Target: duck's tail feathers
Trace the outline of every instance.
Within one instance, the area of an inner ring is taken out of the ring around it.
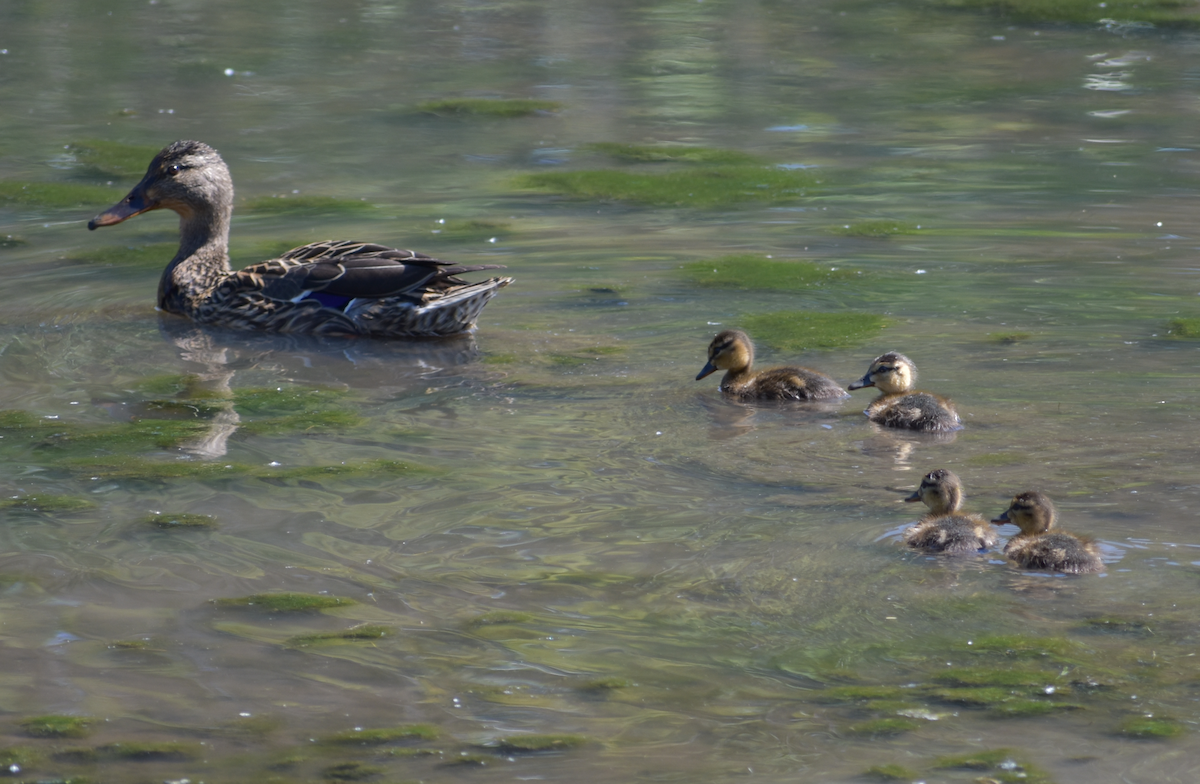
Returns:
[[[345,313],[372,335],[383,336],[445,337],[471,331],[486,304],[499,290],[513,281],[512,277],[499,277],[458,287],[440,296],[431,298],[419,305],[400,298],[366,299],[356,300]]]

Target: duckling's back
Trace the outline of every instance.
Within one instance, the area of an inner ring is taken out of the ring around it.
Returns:
[[[833,400],[845,398],[847,394],[837,382],[822,373],[801,367],[784,367],[765,371],[754,376],[744,384],[722,384],[722,391],[731,396],[744,400],[763,400],[786,401],[809,400]]]
[[[1071,534],[1055,532],[1032,536],[1018,536],[1011,539],[1005,549],[1005,554],[1023,568],[1036,569],[1075,574],[1099,572],[1105,568],[1094,543]]]
[[[886,427],[936,432],[947,432],[962,429],[961,421],[951,402],[930,393],[914,392],[881,396],[871,403],[865,411],[871,421]]]
[[[957,514],[935,516],[929,515],[903,532],[903,539],[909,546],[933,552],[952,554],[974,554],[991,547],[997,542],[997,536],[984,519],[978,516]]]

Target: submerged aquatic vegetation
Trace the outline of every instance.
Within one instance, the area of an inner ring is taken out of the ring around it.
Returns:
[[[153,513],[142,518],[139,523],[166,530],[183,529],[214,529],[218,527],[216,519],[210,515],[182,513],[174,514]]]
[[[674,206],[700,208],[714,208],[750,202],[786,202],[802,198],[822,182],[816,176],[805,172],[771,167],[742,165],[686,168],[663,173],[648,173],[611,170],[591,170],[543,173],[526,176],[519,181],[524,187],[550,191],[574,197],[597,200],[631,201],[658,206]]]
[[[851,270],[832,268],[801,260],[772,260],[759,255],[742,254],[721,257],[716,259],[687,263],[681,267],[683,274],[691,281],[701,286],[750,290],[800,291],[861,277],[861,273]]]
[[[21,496],[0,500],[0,510],[7,509],[18,509],[50,513],[70,513],[96,508],[96,503],[88,499],[62,495],[38,494],[39,495]]]
[[[61,451],[128,454],[155,450],[176,448],[186,441],[204,435],[208,429],[207,423],[200,421],[147,419],[124,423],[101,426],[93,426],[61,423],[56,432],[46,435],[37,446]]]
[[[471,619],[467,623],[468,627],[477,627],[493,625],[522,624],[534,620],[534,616],[524,612],[504,610],[493,610]]]
[[[1200,318],[1177,318],[1169,321],[1166,326],[1167,335],[1177,338],[1196,338],[1200,337]]]
[[[96,747],[95,752],[100,756],[120,759],[142,761],[169,760],[185,760],[199,758],[204,750],[197,744],[178,742],[117,742]]]
[[[321,610],[358,604],[354,599],[324,595],[285,592],[279,593],[256,594],[248,596],[213,600],[217,606],[231,608],[248,608],[273,612],[297,612]]]
[[[753,314],[743,318],[740,323],[756,340],[780,350],[796,352],[819,349],[830,349],[857,346],[880,333],[887,324],[883,317],[870,314],[856,313],[824,313],[812,311],[785,311]]]
[[[530,99],[449,98],[424,102],[416,105],[416,111],[440,116],[449,115],[468,115],[498,117],[520,117],[538,113],[553,112],[563,108],[562,104],[554,101]]]
[[[912,223],[901,221],[879,219],[832,226],[827,229],[831,233],[849,237],[884,238],[897,235],[906,235],[916,233],[920,227]]]
[[[93,719],[89,717],[58,715],[45,715],[22,720],[19,724],[25,733],[33,737],[50,738],[75,738],[85,736],[90,730]]]
[[[9,202],[24,206],[51,208],[67,208],[101,206],[117,201],[123,195],[117,189],[91,185],[4,180],[0,180],[0,203]]]
[[[871,685],[847,686],[832,687],[821,691],[816,694],[822,701],[832,701],[836,702],[870,700],[896,700],[909,696],[911,692],[895,686]]]
[[[504,754],[521,753],[530,753],[564,751],[584,745],[588,740],[582,736],[566,734],[533,734],[525,735],[509,736],[495,740],[497,750]]]
[[[963,769],[972,771],[989,772],[997,782],[1024,782],[1028,784],[1049,784],[1050,780],[1047,774],[1022,758],[1011,749],[1002,748],[991,750],[981,750],[967,754],[942,757],[934,761],[933,768],[942,770]]]
[[[1183,724],[1174,719],[1165,717],[1142,716],[1127,719],[1120,725],[1119,733],[1127,737],[1151,740],[1163,740],[1177,737],[1185,731]]]
[[[1058,674],[1040,670],[1020,668],[954,668],[935,674],[935,680],[967,687],[1001,687],[1006,688],[1029,687],[1042,687],[1056,682],[1059,678]]]
[[[981,655],[991,654],[1011,658],[1043,659],[1060,663],[1080,663],[1088,653],[1085,646],[1065,638],[1053,637],[1032,637],[1024,635],[992,635],[975,637],[966,645],[957,646],[960,651]]]
[[[87,139],[73,142],[67,146],[67,150],[73,155],[78,163],[100,176],[120,178],[133,178],[140,177],[146,172],[148,163],[159,151],[158,147],[135,145],[96,139]]]
[[[903,766],[895,764],[873,766],[864,771],[864,777],[882,781],[900,781],[909,782],[917,780],[920,776],[917,772]]]
[[[644,145],[604,142],[584,145],[582,149],[599,152],[624,161],[637,163],[648,162],[672,162],[714,164],[766,164],[759,156],[733,150],[689,146],[678,144],[666,144]]]
[[[38,751],[32,748],[23,746],[12,746],[0,749],[0,769],[8,771],[15,769],[19,771],[30,768],[36,764],[40,757]]]
[[[1033,334],[1025,332],[1008,332],[1006,333],[989,333],[987,337],[992,342],[1002,345],[1013,345],[1031,339]]]
[[[371,746],[416,740],[433,740],[439,737],[438,728],[428,724],[411,724],[385,728],[353,730],[342,731],[319,739],[320,743],[339,746],[354,745]]]
[[[284,644],[290,647],[306,647],[323,643],[331,643],[347,641],[378,640],[395,631],[391,627],[380,625],[363,624],[344,631],[320,633],[299,636],[288,639]]]
[[[386,772],[385,768],[378,766],[374,766],[355,761],[349,761],[326,767],[321,773],[321,778],[332,781],[362,781],[373,778]]]

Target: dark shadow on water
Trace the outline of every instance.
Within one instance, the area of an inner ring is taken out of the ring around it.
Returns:
[[[735,401],[704,393],[696,393],[697,404],[708,414],[710,422],[710,437],[716,440],[726,440],[749,433],[760,427],[777,427],[781,425],[809,427],[832,426],[844,401],[840,400],[801,402],[747,402]],[[780,417],[787,418],[785,423]]]

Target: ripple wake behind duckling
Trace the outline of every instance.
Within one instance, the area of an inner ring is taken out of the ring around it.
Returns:
[[[870,403],[864,412],[872,422],[887,427],[933,432],[948,432],[962,429],[962,424],[953,404],[948,400],[932,393],[912,391],[917,376],[915,364],[904,355],[893,351],[877,357],[861,379],[850,384],[849,391],[872,386],[880,390],[880,395]]]
[[[744,401],[761,400],[791,401],[806,400],[838,400],[849,396],[836,381],[824,374],[808,368],[795,366],[775,368],[753,374],[754,346],[748,335],[740,330],[724,330],[713,339],[708,348],[708,361],[696,377],[698,381],[718,370],[726,371],[719,388],[728,397]]]
[[[982,516],[958,512],[964,500],[961,481],[958,476],[946,469],[936,469],[923,477],[920,487],[911,495],[905,498],[906,502],[923,502],[931,511],[903,532],[903,539],[909,546],[933,552],[943,552],[949,554],[974,554],[994,546],[999,537]]]
[[[1092,540],[1054,529],[1057,524],[1057,511],[1050,499],[1039,491],[1026,491],[1014,496],[1007,511],[991,521],[995,524],[1013,523],[1020,528],[1020,533],[1011,538],[1006,545],[1004,551],[1007,557],[1023,568],[1045,570],[1075,574],[1098,572],[1105,569],[1096,544]]]
[[[484,306],[497,291],[512,282],[511,277],[498,277],[474,284],[459,279],[458,274],[499,268],[503,265],[458,265],[406,250],[353,241],[312,243],[236,272],[229,266],[228,241],[233,204],[233,185],[227,166],[215,149],[198,141],[178,141],[161,150],[152,160],[143,179],[122,200],[89,222],[89,229],[113,225],[154,209],[167,208],[180,215],[180,248],[160,277],[158,308],[205,324],[233,329],[313,334],[322,336],[433,337],[456,335],[472,330]]]

